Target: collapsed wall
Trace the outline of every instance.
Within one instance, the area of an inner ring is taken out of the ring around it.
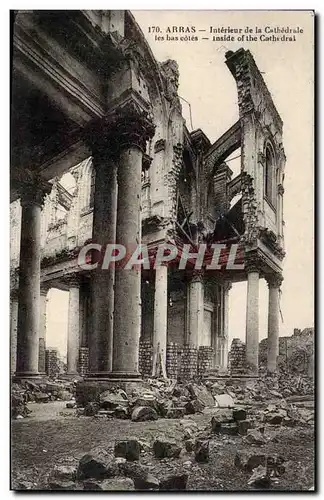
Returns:
[[[306,328],[302,330],[295,328],[292,336],[279,337],[279,350],[278,365],[280,370],[285,370],[294,373],[303,375],[314,378],[314,357],[315,353],[314,344],[314,328]],[[267,356],[267,338],[261,341],[259,345],[259,362],[261,367],[266,364]]]

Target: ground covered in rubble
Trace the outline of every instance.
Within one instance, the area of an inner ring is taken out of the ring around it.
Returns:
[[[130,418],[114,418],[108,410],[101,410],[92,416],[88,416],[74,408],[65,408],[74,405],[61,401],[49,401],[45,404],[32,401],[28,403],[29,414],[12,421],[12,489],[66,489],[70,490],[101,489],[107,490],[148,489],[225,490],[251,490],[260,489],[283,490],[309,490],[314,484],[314,410],[311,394],[295,395],[293,402],[288,401],[276,390],[258,394],[259,390],[248,390],[232,386],[225,389],[225,403],[233,407],[225,408],[196,405],[195,413],[182,415],[178,418],[162,418],[146,421],[135,421]],[[193,393],[204,399],[206,390],[195,384]],[[216,393],[224,391],[224,386],[216,382]],[[208,392],[213,393],[213,384],[209,382]],[[172,391],[183,391],[181,387],[173,387]],[[178,396],[173,398],[176,409]],[[145,399],[145,392],[141,398],[141,405]],[[304,382],[300,391],[306,391]]]

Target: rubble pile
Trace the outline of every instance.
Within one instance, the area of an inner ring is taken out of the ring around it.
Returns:
[[[27,417],[31,412],[32,411],[28,408],[24,392],[18,391],[20,390],[16,390],[12,392],[11,397],[11,416],[16,419],[23,418]]]
[[[73,382],[61,380],[51,381],[44,381],[40,383],[33,382],[29,380],[26,380],[19,383],[13,383],[11,387],[11,412],[13,417],[17,418],[20,414],[19,418],[27,416],[31,412],[26,405],[31,402],[42,403],[47,403],[51,401],[61,400],[62,401],[70,401],[74,398],[75,392],[75,383]]]
[[[48,488],[52,490],[95,490],[99,491],[152,490],[185,490],[187,486],[188,474],[184,471],[175,471],[169,475],[161,474],[157,477],[149,471],[153,468],[141,463],[141,456],[145,449],[140,441],[134,438],[115,442],[114,450],[107,450],[101,447],[95,448],[81,457],[77,467],[61,465],[54,467],[47,478]],[[160,436],[150,447],[150,451],[156,460],[171,459],[177,459],[182,451],[182,445]]]
[[[214,398],[210,390],[205,385],[193,383],[183,384],[168,380],[161,379],[148,379],[146,385],[133,391],[128,394],[117,386],[100,394],[95,402],[88,403],[83,409],[77,408],[78,415],[93,416],[97,418],[115,418],[130,419],[135,422],[142,421],[155,420],[158,418],[170,418],[175,419],[182,418],[186,415],[200,413],[207,407],[214,407],[216,403]]]
[[[46,481],[50,490],[95,490],[99,491],[152,490],[186,490],[188,480],[187,465],[201,467],[211,460],[210,452],[221,440],[230,436],[239,436],[247,446],[244,450],[237,451],[234,460],[234,466],[241,470],[246,476],[247,485],[253,488],[270,489],[285,472],[285,457],[263,451],[263,446],[272,440],[272,429],[286,425],[285,419],[290,419],[299,424],[308,421],[300,410],[283,400],[276,404],[269,404],[263,409],[235,407],[231,408],[212,407],[210,424],[203,428],[188,415],[178,423],[182,432],[173,437],[162,435],[153,438],[151,442],[142,441],[134,437],[116,440],[110,449],[98,447],[83,455],[75,467],[61,465],[53,468]],[[120,403],[123,408],[130,406],[130,399],[126,399],[127,395],[119,389],[109,395],[101,395],[101,401],[107,409],[100,409],[99,412],[112,412],[112,406]],[[201,404],[209,399],[210,393],[202,391],[193,383],[186,387],[170,386],[171,394],[177,393],[179,399],[187,390],[192,396],[196,395]],[[145,407],[159,412],[154,398],[150,398],[151,404]],[[255,446],[262,446],[261,450],[255,450]],[[146,399],[143,393],[138,398]]]

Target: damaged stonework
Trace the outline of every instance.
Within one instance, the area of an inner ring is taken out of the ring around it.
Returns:
[[[40,365],[38,352],[46,350],[45,326],[37,323],[40,284],[45,297],[50,287],[70,292],[67,350],[69,376],[82,375],[87,382],[97,384],[97,380],[125,379],[140,380],[143,374],[181,377],[202,376],[208,371],[220,368],[226,372],[228,359],[229,291],[233,282],[247,280],[246,357],[257,370],[259,279],[265,277],[269,283],[269,331],[271,358],[269,369],[273,370],[279,329],[279,288],[282,280],[283,238],[282,206],[285,157],[282,142],[282,123],[262,76],[250,52],[243,49],[227,53],[225,62],[237,83],[239,107],[237,121],[212,144],[202,128],[189,132],[183,117],[179,94],[179,69],[176,60],[157,61],[131,13],[127,11],[70,11],[64,18],[40,14],[18,12],[16,19],[14,66],[22,67],[30,82],[42,77],[42,86],[33,88],[40,102],[55,103],[45,116],[39,116],[37,126],[49,134],[46,152],[42,142],[31,147],[17,140],[13,158],[13,181],[18,178],[20,161],[34,149],[38,154],[25,163],[35,165],[35,176],[42,179],[45,190],[31,191],[28,176],[12,186],[12,200],[19,206],[18,194],[33,205],[29,227],[35,246],[24,244],[28,231],[26,224],[19,226],[18,219],[26,217],[26,204],[13,209],[11,290],[12,294],[12,338],[18,348],[18,365],[12,360],[12,373],[37,376]],[[204,264],[199,281],[195,278],[193,261],[185,271],[177,265],[127,270],[122,267],[101,274],[94,269],[95,249],[87,255],[86,269],[78,265],[78,254],[88,244],[101,246],[114,241],[123,246],[145,244],[151,259],[159,245],[172,243],[178,252],[176,264],[189,245],[192,253],[200,245],[222,245],[219,270]],[[27,60],[40,50],[33,40],[36,32],[47,46],[54,46],[57,59],[47,60],[46,54],[38,54],[44,65],[36,74],[19,54],[23,45]],[[15,72],[14,90],[15,108],[13,123],[21,123],[18,109],[25,110],[24,123],[34,124],[34,114],[25,108],[24,77],[20,83]],[[65,67],[67,81],[73,81],[77,94],[71,96],[63,84],[54,94],[52,76],[61,64],[61,56],[71,63]],[[241,172],[234,179],[229,160],[238,149],[241,154]],[[25,303],[31,311],[32,322],[17,321],[17,314],[23,319]],[[74,184],[73,190],[64,188],[63,176],[68,172]],[[72,42],[82,36],[83,52],[76,52]],[[236,265],[227,267],[232,247],[235,251]],[[18,286],[17,268],[22,282],[29,282],[30,289]],[[46,130],[49,117],[55,130]],[[32,264],[24,267],[26,255]],[[41,212],[39,199],[45,203]],[[42,300],[42,316],[46,303]]]

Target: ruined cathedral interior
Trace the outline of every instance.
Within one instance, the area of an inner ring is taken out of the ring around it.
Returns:
[[[172,378],[191,378],[217,369],[230,370],[228,338],[229,295],[232,283],[243,281],[247,283],[246,332],[246,370],[257,376],[259,333],[259,280],[266,279],[269,291],[267,370],[276,373],[279,330],[279,300],[284,252],[283,225],[283,207],[285,154],[282,141],[283,123],[251,52],[244,49],[226,52],[223,71],[229,71],[236,82],[238,98],[237,121],[212,144],[201,128],[190,132],[185,122],[178,93],[179,69],[175,60],[157,61],[130,11],[81,11],[17,11],[14,16],[12,46],[11,165],[11,256],[10,267],[11,337],[11,374],[18,379],[52,375],[51,352],[46,341],[46,308],[48,291],[52,288],[69,291],[66,376],[77,377],[84,383],[98,385],[111,381],[134,381],[146,376],[162,375]],[[131,269],[85,270],[78,265],[78,252],[91,240],[104,245],[108,242],[147,244],[152,253],[159,243],[176,242],[180,249],[183,244],[216,243],[237,244],[243,268],[231,270],[224,265],[216,272],[163,266],[155,270]],[[240,173],[235,176],[226,160],[235,152],[240,156]]]

